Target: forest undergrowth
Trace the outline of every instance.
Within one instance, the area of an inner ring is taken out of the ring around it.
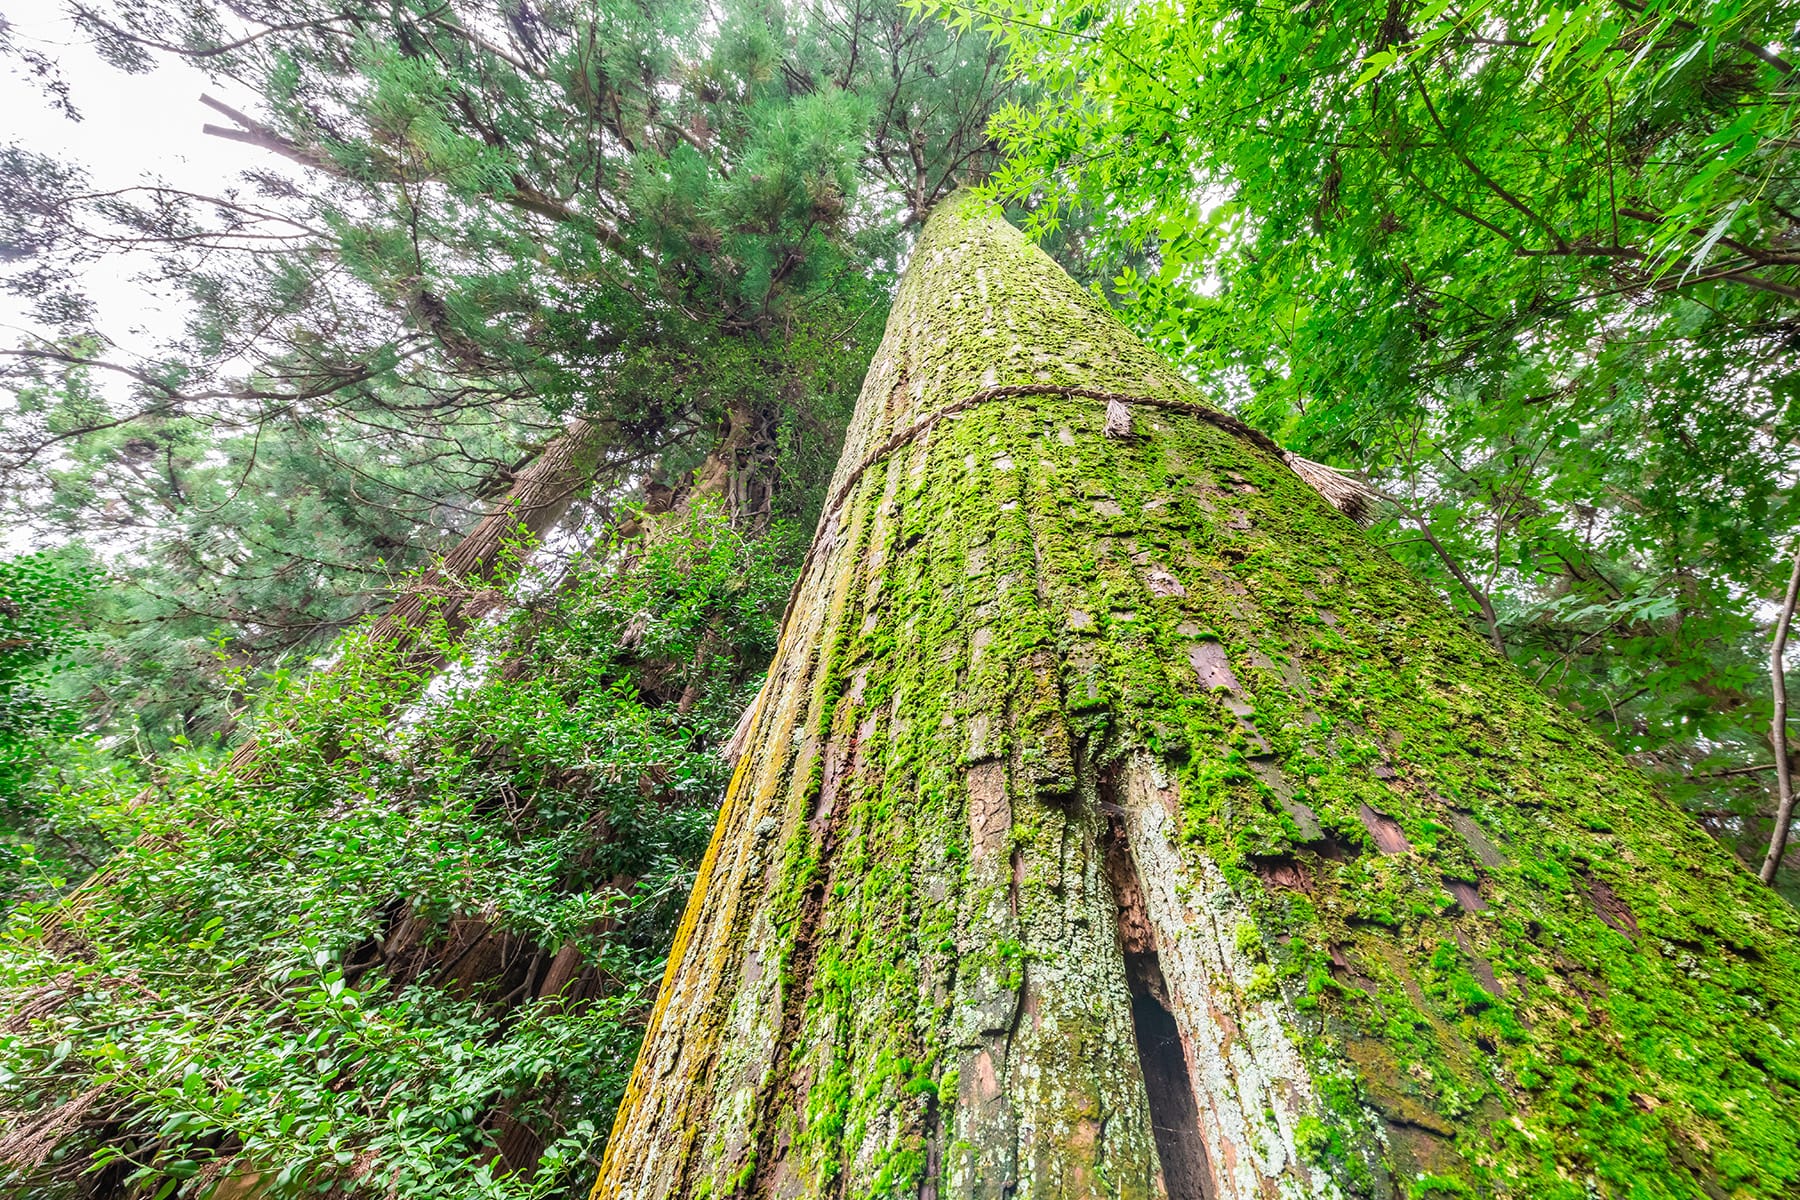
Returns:
[[[364,1185],[390,1197],[560,1195],[590,1177],[730,766],[720,754],[772,651],[798,540],[789,527],[752,542],[711,505],[654,520],[638,541],[608,540],[460,646],[442,646],[449,667],[429,678],[396,663],[394,648],[351,635],[329,668],[274,680],[255,724],[261,753],[236,773],[202,751],[159,760],[149,793],[130,773],[69,770],[38,801],[35,844],[15,845],[14,905],[0,939],[0,994],[10,1015],[0,1037],[0,1156],[11,1165],[4,1190],[18,1196],[187,1194],[196,1183],[273,1195]],[[56,846],[115,847],[114,858],[59,911]]]

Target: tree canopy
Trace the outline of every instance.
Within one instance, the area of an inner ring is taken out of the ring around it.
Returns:
[[[1795,298],[1800,297],[1800,176],[1795,175],[1791,4],[1681,3],[1302,5],[1293,11],[1241,4],[952,3],[916,6],[1008,44],[1012,69],[1045,89],[1041,103],[1013,102],[995,121],[1009,157],[988,186],[1003,199],[1033,203],[1032,227],[1050,230],[1072,206],[1099,205],[1116,218],[1096,231],[1113,253],[1145,256],[1107,281],[1123,312],[1213,392],[1296,450],[1362,471],[1398,497],[1378,535],[1472,615],[1518,664],[1623,748],[1710,808],[1753,809],[1768,783],[1767,602],[1779,596],[1796,526]]]
[[[142,632],[129,674],[156,679],[127,693],[157,738],[217,730],[235,701],[208,679],[206,637],[218,630],[261,663],[319,648],[463,530],[574,413],[597,420],[606,436],[592,502],[605,511],[649,482],[677,488],[704,457],[729,440],[735,505],[757,521],[802,515],[814,504],[883,304],[906,215],[927,206],[991,153],[984,125],[1002,84],[999,55],[871,6],[846,14],[746,5],[727,11],[676,4],[651,6],[317,8],[81,7],[75,15],[114,63],[133,71],[169,55],[200,64],[225,87],[259,98],[255,115],[207,96],[213,133],[244,146],[244,185],[225,196],[195,195],[168,181],[95,192],[79,167],[15,150],[0,165],[10,288],[32,298],[39,326],[7,354],[15,404],[4,435],[12,515],[50,533],[156,546],[133,564],[130,623]],[[130,358],[92,324],[83,270],[130,253],[186,297],[185,332],[146,358]]]

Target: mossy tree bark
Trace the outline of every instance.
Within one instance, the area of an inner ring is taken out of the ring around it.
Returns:
[[[1005,223],[960,199],[932,217],[909,267],[838,468],[847,499],[826,515],[693,896],[594,1195],[601,1198],[808,1197],[1794,1196],[1800,1189],[1800,920],[1571,718],[1548,704],[1450,610],[1231,422],[1138,404],[1127,439],[1105,438],[1106,406],[1071,387],[1196,403],[1195,391]],[[977,393],[1010,383],[1046,387],[970,405],[856,470],[896,434]]]

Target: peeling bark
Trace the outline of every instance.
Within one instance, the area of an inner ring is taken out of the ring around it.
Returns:
[[[965,199],[944,206],[922,235],[865,386],[820,528],[683,923],[594,1194],[601,1199],[903,1197],[955,1198],[1792,1196],[1800,1186],[1799,918],[1568,716],[1554,710],[1452,613],[1311,489],[1264,439],[1194,412],[1195,391],[1013,230]],[[1111,395],[1154,396],[1119,429]]]

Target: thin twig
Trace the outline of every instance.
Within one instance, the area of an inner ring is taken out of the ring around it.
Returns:
[[[1794,549],[1794,564],[1772,642],[1770,664],[1773,704],[1771,740],[1777,779],[1777,809],[1768,853],[1759,876],[1765,884],[1772,884],[1785,849],[1795,800],[1787,744],[1787,724],[1784,658],[1787,638],[1800,594],[1800,541]]]
[[[1372,487],[1371,491],[1395,508],[1414,523],[1427,543],[1432,547],[1446,567],[1478,606],[1487,624],[1490,644],[1501,656],[1506,656],[1506,647],[1499,631],[1498,618],[1488,595],[1469,578],[1455,559],[1437,538],[1425,518],[1396,496]]]

